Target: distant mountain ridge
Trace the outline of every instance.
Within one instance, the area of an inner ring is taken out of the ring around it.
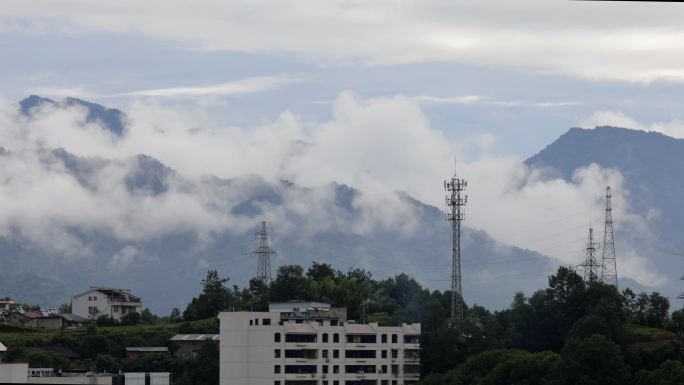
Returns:
[[[20,301],[54,306],[67,299],[74,292],[91,285],[105,285],[129,288],[149,301],[145,305],[158,312],[168,312],[172,306],[181,307],[200,290],[199,283],[207,269],[214,268],[231,277],[231,283],[245,285],[256,269],[256,262],[249,253],[254,247],[252,234],[248,231],[216,233],[208,242],[188,229],[134,242],[120,240],[112,233],[98,229],[72,229],[67,230],[86,244],[89,256],[76,262],[64,262],[65,255],[39,248],[19,236],[0,238],[0,293],[12,296],[21,295]],[[294,212],[279,223],[271,223],[272,244],[280,254],[273,262],[274,272],[278,265],[296,263],[306,267],[313,261],[330,263],[337,268],[364,267],[380,278],[404,272],[417,278],[429,288],[448,288],[450,268],[450,230],[440,209],[423,203],[404,193],[397,193],[397,197],[412,210],[419,230],[409,234],[396,229],[378,228],[363,232],[336,229],[320,230],[309,236],[303,229],[317,227],[316,220]],[[304,196],[312,190],[288,181],[269,182],[256,175],[227,179],[209,176],[199,179],[188,179],[156,159],[142,154],[126,160],[79,157],[63,149],[45,149],[42,162],[59,164],[85,189],[96,189],[99,172],[115,164],[125,163],[127,171],[122,181],[127,192],[143,199],[165,198],[172,186],[188,193],[235,200],[225,214],[237,217],[243,223],[256,225],[269,211],[284,211],[291,196]],[[507,307],[516,291],[530,292],[546,285],[546,275],[558,266],[557,262],[535,252],[505,245],[493,239],[485,232],[464,228],[463,251],[464,296],[468,304],[476,303],[492,308]],[[619,129],[591,131],[573,129],[529,160],[528,164],[568,178],[576,168],[596,161],[596,152],[602,147],[591,145],[593,135],[620,136],[625,133]],[[86,109],[88,119],[119,136],[126,135],[126,118],[123,112],[71,98],[58,102],[32,95],[20,103],[21,112],[30,117],[36,107],[47,102],[57,107],[77,104]],[[334,193],[327,209],[335,213],[333,221],[352,224],[361,220],[364,213],[354,202],[361,192],[349,186],[332,183],[327,187]],[[137,252],[133,267],[114,267],[111,258],[129,249]],[[20,285],[22,277],[44,280],[43,285]],[[620,167],[620,153],[599,161]],[[641,170],[637,166],[624,168],[626,175]],[[0,152],[0,166],[11,151]],[[641,147],[637,142],[626,148]],[[216,201],[218,211],[224,202]]]
[[[89,102],[76,98],[68,97],[60,102],[34,95],[30,96],[20,101],[19,104],[21,112],[26,116],[30,116],[35,108],[42,105],[61,106],[79,106],[84,108],[87,112],[86,121],[90,123],[99,123],[109,131],[118,136],[124,135],[126,116],[121,110],[108,108],[98,104]]]
[[[199,289],[199,283],[207,269],[215,268],[231,277],[231,282],[245,286],[256,268],[256,262],[248,252],[254,247],[252,233],[246,232],[215,234],[209,242],[200,239],[191,231],[182,231],[133,242],[120,240],[112,233],[95,228],[81,229],[71,227],[65,231],[83,242],[89,256],[74,262],[54,250],[40,248],[18,235],[0,239],[0,289],[5,295],[20,296],[17,300],[31,303],[38,302],[45,306],[57,306],[75,292],[91,285],[105,285],[129,288],[151,301],[145,304],[155,311],[168,312],[172,306],[183,306]],[[310,236],[303,229],[323,227],[310,221],[321,220],[294,213],[285,216],[284,223],[271,223],[272,244],[280,254],[273,262],[274,270],[281,264],[297,263],[307,267],[312,261],[327,262],[340,269],[364,267],[380,278],[405,272],[421,280],[428,287],[448,288],[450,266],[450,231],[441,210],[424,204],[404,193],[398,193],[397,198],[415,213],[415,220],[420,230],[410,234],[391,228],[379,228],[364,232],[353,231],[353,224],[363,220],[364,211],[354,203],[361,192],[349,186],[332,183],[322,187],[333,192],[328,211],[334,212],[334,222],[351,224],[349,229],[318,229]],[[200,193],[218,198],[237,199],[226,214],[240,218],[241,222],[256,225],[268,211],[286,210],[287,201],[294,196],[304,196],[312,190],[287,181],[269,182],[255,175],[227,180],[211,176],[189,180],[153,157],[141,155],[125,160],[79,157],[63,149],[42,149],[41,160],[48,168],[64,169],[82,188],[96,192],[102,171],[117,164],[127,170],[122,182],[129,193],[142,199],[165,199],[171,186],[188,194]],[[515,277],[544,268],[550,271],[558,264],[543,255],[498,243],[484,232],[465,228],[463,239],[465,257],[463,263],[466,301],[496,308],[508,306],[512,293],[518,290],[530,291],[545,284],[546,276],[542,274],[521,281]],[[87,111],[87,119],[120,136],[126,135],[126,120],[124,112],[72,98],[59,102],[33,95],[19,102],[22,113],[29,117],[44,103],[57,108],[78,105]],[[132,267],[112,266],[112,256],[120,255],[124,249],[137,252]],[[22,285],[22,276],[42,280],[42,285]],[[6,150],[0,158],[0,166],[12,153]],[[503,276],[495,287],[491,283],[491,276]],[[224,202],[217,201],[217,211]]]

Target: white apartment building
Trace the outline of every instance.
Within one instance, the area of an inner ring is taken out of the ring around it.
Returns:
[[[94,319],[105,314],[118,322],[124,316],[132,312],[142,313],[142,303],[141,298],[134,295],[129,290],[113,288],[91,287],[88,291],[79,294],[73,297],[71,302],[72,308],[72,314],[88,319]]]
[[[420,324],[404,324],[390,327],[380,326],[376,323],[358,324],[346,321],[346,309],[332,308],[327,304],[299,302],[272,304],[268,312],[224,312],[219,315],[220,325],[220,385],[407,385],[417,383],[420,373]]]

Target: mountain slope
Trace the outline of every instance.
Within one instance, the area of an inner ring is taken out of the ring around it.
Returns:
[[[614,127],[598,127],[594,129],[572,128],[540,152],[529,158],[526,162],[529,166],[544,168],[547,173],[571,180],[574,170],[594,163],[604,168],[614,169],[622,173],[629,198],[630,210],[646,218],[643,224],[650,229],[656,238],[648,242],[633,242],[634,234],[616,233],[616,245],[621,246],[627,245],[650,259],[661,274],[669,278],[669,281],[662,289],[673,298],[681,289],[679,278],[682,272],[680,251],[684,245],[679,229],[684,225],[684,207],[681,203],[681,198],[684,194],[684,141],[653,132],[646,132]],[[618,255],[618,269],[620,269],[620,255]]]
[[[200,290],[199,284],[207,269],[214,268],[231,277],[231,282],[245,286],[256,269],[256,261],[248,252],[255,248],[252,232],[259,221],[268,219],[272,244],[279,253],[272,263],[275,272],[277,266],[294,263],[308,266],[312,261],[327,262],[340,269],[363,267],[380,279],[406,271],[430,288],[448,289],[450,273],[450,229],[439,209],[422,203],[403,193],[397,193],[393,205],[401,213],[396,223],[387,223],[370,207],[362,205],[363,193],[349,186],[334,184],[313,188],[304,188],[288,181],[270,182],[257,176],[249,176],[227,180],[209,176],[199,180],[186,178],[151,157],[141,156],[120,160],[78,157],[62,149],[41,151],[40,161],[47,170],[64,170],[68,178],[88,194],[101,194],[106,188],[116,193],[96,210],[113,213],[95,224],[71,224],[60,229],[60,238],[72,239],[78,248],[61,249],[38,244],[32,239],[16,235],[2,239],[8,247],[0,249],[0,264],[4,266],[0,284],[3,294],[17,297],[18,301],[54,306],[67,301],[71,294],[92,285],[115,286],[129,288],[140,294],[154,311],[167,312],[174,306],[181,307]],[[515,291],[531,291],[543,285],[547,275],[557,264],[537,253],[500,244],[483,232],[465,229],[463,243],[463,271],[466,302],[497,308],[508,306]],[[165,213],[149,212],[164,219],[150,219],[147,214],[127,211],[119,215],[114,208],[129,202],[162,208],[180,197],[184,203]],[[215,226],[208,232],[199,230],[183,220],[208,212],[213,216],[205,220]],[[21,277],[31,274],[45,284],[26,287]],[[168,215],[181,216],[180,226],[171,226]],[[15,155],[10,151],[0,158],[0,168]],[[198,202],[202,204],[202,212],[192,208]]]

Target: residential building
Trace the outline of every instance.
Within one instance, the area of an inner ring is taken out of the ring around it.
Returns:
[[[170,339],[170,340],[174,347],[174,356],[181,357],[195,357],[198,352],[205,346],[208,344],[218,344],[219,340],[219,334],[177,334]]]
[[[135,312],[140,314],[142,311],[142,302],[141,298],[132,294],[130,290],[113,288],[96,287],[92,287],[87,291],[73,297],[71,302],[72,308],[72,313],[78,316],[93,320],[105,314],[115,320],[120,321],[122,317],[130,313]]]
[[[72,314],[67,314],[53,313],[34,318],[24,323],[27,325],[36,328],[40,328],[56,330],[64,328],[67,329],[77,328],[85,326],[91,321],[85,318]]]
[[[219,315],[220,325],[220,385],[408,385],[419,381],[421,324],[403,324],[399,326],[380,326],[376,323],[358,324],[346,320],[346,310],[331,307],[327,304],[301,302],[273,303],[267,312],[224,312]]]
[[[0,314],[9,312],[12,310],[13,306],[16,303],[9,297],[3,297],[5,298],[0,298]]]
[[[36,318],[42,317],[44,315],[39,311],[31,310],[27,311],[20,309],[16,309],[10,313],[9,318],[10,322],[18,324],[25,324],[31,321]]]

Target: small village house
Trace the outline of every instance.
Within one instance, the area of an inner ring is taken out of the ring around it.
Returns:
[[[87,319],[95,319],[103,315],[108,316],[114,320],[119,321],[126,315],[134,312],[140,314],[142,311],[142,302],[141,298],[132,294],[130,290],[115,288],[92,287],[87,291],[79,294],[73,297],[71,303],[73,314]]]

